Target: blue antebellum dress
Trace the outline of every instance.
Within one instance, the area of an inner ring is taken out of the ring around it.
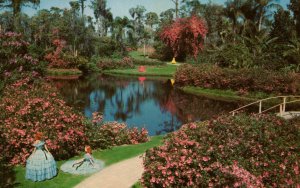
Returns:
[[[68,161],[61,166],[61,170],[64,172],[70,173],[73,174],[79,174],[81,175],[94,173],[99,171],[103,169],[104,167],[104,162],[93,158],[92,155],[86,153],[84,156],[84,158],[80,160],[72,160]]]
[[[44,180],[53,178],[57,173],[56,163],[51,153],[47,152],[44,147],[45,143],[46,142],[40,141],[32,146],[36,147],[36,151],[32,154],[31,154],[27,160],[26,167],[26,179],[29,179],[33,181],[42,181]]]

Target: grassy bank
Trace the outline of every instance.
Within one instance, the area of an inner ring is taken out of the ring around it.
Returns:
[[[78,69],[58,69],[50,68],[48,69],[47,70],[47,75],[78,75],[83,74],[81,73],[83,72]]]
[[[104,160],[106,166],[113,164],[118,162],[138,155],[144,153],[148,149],[152,148],[161,144],[163,136],[153,136],[149,142],[135,145],[128,145],[113,147],[112,149],[100,150],[96,150],[93,152],[93,156],[98,159]],[[59,170],[57,176],[53,179],[41,182],[33,182],[25,179],[25,173],[26,169],[22,166],[19,166],[14,169],[16,173],[16,179],[15,183],[16,187],[21,187],[28,188],[26,187],[35,188],[41,188],[39,187],[48,188],[57,188],[55,187],[68,188],[73,187],[77,184],[89,176],[87,175],[73,175],[63,172]],[[67,161],[57,161],[58,168]],[[71,160],[80,158],[83,156],[76,156]]]
[[[263,98],[272,97],[272,95],[269,95],[265,93],[260,92],[245,94],[247,95],[240,96],[237,91],[227,90],[212,89],[208,89],[197,87],[190,86],[187,86],[180,88],[184,92],[200,96],[202,96],[213,99],[225,101],[244,101],[253,102]]]
[[[146,70],[145,72],[139,72],[138,70],[138,66],[132,69],[118,69],[108,70],[104,71],[104,73],[115,74],[136,75],[141,76],[160,76],[173,77],[175,73],[178,66],[177,65],[173,65],[167,64],[169,65],[161,66],[145,66]]]

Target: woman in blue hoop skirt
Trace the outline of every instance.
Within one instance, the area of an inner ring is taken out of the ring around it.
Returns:
[[[26,179],[28,179],[34,181],[44,181],[44,180],[53,178],[57,174],[57,170],[56,163],[52,155],[47,148],[44,141],[41,140],[43,136],[42,133],[38,132],[35,136],[35,141],[33,145],[35,147],[33,152],[29,157],[27,160],[26,167]]]
[[[65,163],[61,166],[61,170],[68,173],[75,174],[81,174],[81,175],[85,174],[89,174],[94,173],[99,171],[104,168],[104,164],[102,161],[94,159],[92,155],[92,150],[90,146],[85,146],[85,154],[83,158],[79,160],[72,160]]]

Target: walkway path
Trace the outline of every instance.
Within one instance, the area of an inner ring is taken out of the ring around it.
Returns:
[[[75,188],[128,188],[135,184],[141,177],[143,172],[143,163],[142,165],[143,160],[141,154],[140,156],[134,157],[109,166],[101,171],[89,177],[77,185]]]

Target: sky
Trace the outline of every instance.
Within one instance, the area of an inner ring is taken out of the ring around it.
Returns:
[[[173,8],[175,7],[173,2],[170,0],[107,0],[107,7],[111,9],[111,13],[112,12],[114,17],[118,16],[122,17],[125,16],[130,17],[129,13],[129,9],[138,5],[141,5],[145,7],[147,12],[155,12],[159,15],[162,12],[168,9]],[[54,6],[56,7],[63,8],[70,8],[69,4],[70,0],[39,0],[41,1],[40,6],[35,9],[28,7],[24,7],[22,11],[31,16],[35,14],[37,10],[44,9],[49,9]],[[288,3],[289,5],[290,0],[277,0],[277,2],[283,6],[285,9],[287,6]],[[93,17],[93,11],[87,6],[85,10],[85,14]],[[212,3],[219,4],[225,4],[223,3],[227,0],[211,0]],[[206,3],[210,0],[200,0],[201,3]],[[87,0],[88,3],[91,0]]]

